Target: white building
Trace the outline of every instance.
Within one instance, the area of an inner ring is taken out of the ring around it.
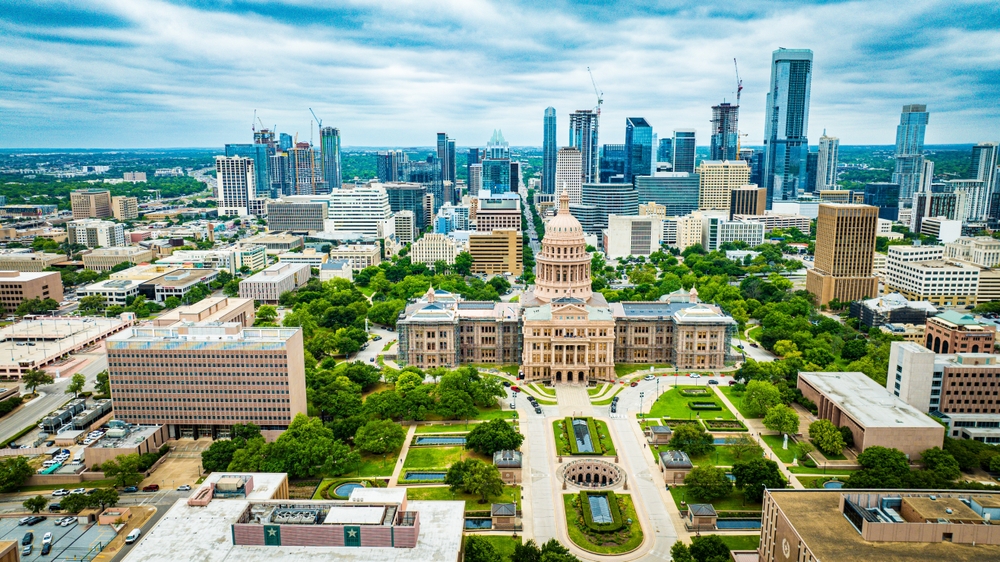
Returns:
[[[703,218],[702,245],[706,251],[713,251],[718,249],[726,243],[741,241],[747,243],[752,248],[763,244],[765,227],[763,223],[747,221],[731,221],[721,217],[706,216]]]
[[[417,233],[415,218],[413,212],[409,210],[403,210],[395,213],[393,217],[394,221],[394,231],[395,237],[399,244],[404,245],[408,243],[412,243],[416,237]]]
[[[958,220],[949,220],[944,217],[926,217],[921,222],[921,234],[935,237],[942,243],[947,243],[952,242],[961,237],[962,231],[962,222]]]
[[[945,257],[951,259],[957,259],[970,262],[976,265],[989,268],[997,267],[1000,263],[1000,241],[988,236],[978,237],[960,237],[951,242],[945,244]]]
[[[697,170],[699,177],[699,209],[729,210],[731,203],[731,192],[749,183],[750,169],[745,160],[724,161],[705,161],[701,162]]]
[[[979,287],[979,267],[960,262],[947,262],[942,260],[944,247],[940,246],[890,246],[888,250],[885,283],[887,291],[900,293],[909,300],[925,300],[939,306],[963,306],[976,304]]]
[[[892,227],[893,221],[885,219],[879,218],[877,221],[877,228],[876,235],[884,237],[885,236],[892,232]]]
[[[186,267],[218,269],[234,274],[246,267],[253,271],[266,267],[266,247],[258,244],[244,244],[225,248],[221,248],[209,250],[179,250],[157,261],[157,265],[170,265],[178,267]]]
[[[733,220],[738,220],[755,222],[759,222],[765,224],[765,232],[770,232],[776,229],[784,229],[795,228],[806,234],[810,233],[811,224],[811,219],[801,215],[791,215],[776,213],[768,210],[765,215],[759,215],[737,214],[733,216]]]
[[[482,188],[482,163],[470,165],[468,172],[469,176],[468,181],[468,189],[470,193],[478,193]]]
[[[252,158],[237,156],[230,157],[224,156],[216,156],[216,165],[218,204],[220,215],[231,215],[244,216],[249,214],[250,201],[256,197],[256,190],[254,162]]]
[[[664,220],[664,238],[667,239],[673,230],[674,236],[674,241],[673,245],[682,251],[687,248],[696,244],[701,244],[703,236],[703,217],[701,213],[693,213],[693,214],[680,217],[669,218]]]
[[[819,138],[817,167],[816,172],[816,190],[837,189],[837,168],[839,152],[839,138],[827,136],[824,130],[824,134]]]
[[[89,248],[121,246],[125,246],[124,226],[113,222],[94,219],[81,219],[67,222],[67,238],[69,242],[83,245]]]
[[[266,303],[276,303],[282,293],[292,291],[305,285],[311,276],[311,269],[309,264],[297,263],[279,262],[268,267],[254,275],[239,282],[239,297]]]
[[[319,252],[314,248],[306,248],[301,252],[288,252],[280,254],[277,257],[280,263],[302,264],[317,268],[321,267],[325,263],[329,260],[329,255],[323,252]]]
[[[331,249],[329,256],[331,260],[345,260],[349,262],[353,270],[358,271],[365,269],[366,267],[378,265],[381,261],[381,253],[379,245],[348,245],[346,246],[339,246]]]
[[[382,227],[389,219],[392,214],[387,193],[384,187],[368,185],[346,189],[334,190],[329,196],[328,212],[334,230],[354,232],[382,237],[387,233],[382,232]]]
[[[455,263],[455,257],[464,250],[464,245],[460,242],[443,234],[435,233],[430,233],[425,235],[411,246],[410,255],[411,261],[415,263],[423,263],[431,266],[438,261],[443,261],[449,265]]]
[[[336,278],[342,278],[353,282],[353,270],[350,261],[346,260],[332,260],[325,263],[320,267],[319,278],[322,283]]]
[[[660,218],[649,216],[622,216],[613,214],[608,216],[608,228],[603,231],[604,253],[608,259],[618,259],[630,255],[639,256],[646,256],[659,250],[662,242],[663,228]]]
[[[91,296],[98,296],[102,297],[107,305],[115,305],[126,306],[129,299],[135,297],[139,294],[140,281],[128,280],[109,279],[77,289],[77,295],[81,298]]]
[[[555,179],[557,196],[565,190],[569,195],[571,204],[580,204],[582,195],[582,155],[579,149],[571,147],[563,147],[558,150],[556,166],[556,175]]]

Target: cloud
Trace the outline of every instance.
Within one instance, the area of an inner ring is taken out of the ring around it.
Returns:
[[[815,51],[809,138],[816,139],[824,128],[847,144],[891,144],[902,104],[925,102],[932,113],[927,143],[955,143],[997,139],[1000,121],[995,102],[1000,93],[1000,6],[993,2],[918,0],[911,2],[687,2],[499,2],[479,0],[369,2],[360,0],[217,1],[111,0],[30,2],[9,0],[0,18],[0,147],[214,146],[247,141],[254,108],[266,124],[308,139],[312,107],[327,125],[339,126],[347,146],[430,146],[437,131],[447,131],[462,146],[484,144],[495,127],[514,145],[541,145],[543,108],[556,107],[560,142],[566,142],[567,114],[597,104],[587,66],[604,92],[601,137],[603,143],[623,143],[625,117],[645,116],[662,138],[676,128],[698,128],[700,144],[707,144],[710,106],[735,97],[734,56],[744,81],[740,125],[750,144],[761,142],[771,52],[780,46]]]

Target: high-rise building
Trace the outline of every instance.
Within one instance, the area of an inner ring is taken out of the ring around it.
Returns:
[[[879,218],[896,222],[898,218],[900,205],[900,188],[899,184],[888,182],[874,182],[866,184],[864,194],[864,204],[871,205],[879,208],[878,214]]]
[[[380,185],[386,190],[391,211],[397,213],[404,211],[409,211],[413,213],[414,218],[417,229],[422,231],[427,225],[424,220],[423,204],[424,196],[427,192],[427,188],[423,184],[415,183],[387,182]]]
[[[914,193],[918,191],[921,184],[921,176],[923,169],[923,147],[926,127],[929,122],[929,115],[924,104],[911,104],[903,106],[899,125],[897,127],[894,174],[892,176],[892,182],[900,185],[900,198],[909,208]]]
[[[441,169],[441,181],[455,181],[454,145],[452,140],[448,138],[447,133],[437,133],[437,156]]]
[[[652,146],[652,128],[644,118],[638,117],[628,117],[626,121],[625,148],[626,154],[624,177],[625,183],[632,184],[634,176],[643,175],[649,175],[651,168]]]
[[[469,252],[473,259],[472,272],[475,273],[500,275],[509,274],[520,276],[523,271],[523,247],[520,234],[514,229],[498,229],[487,233],[476,232],[470,234],[468,244]]]
[[[765,111],[764,154],[764,166],[762,172],[762,186],[768,190],[768,209],[774,200],[793,200],[806,186],[806,164],[808,149],[807,137],[813,55],[812,51],[807,49],[787,49],[781,48],[772,53],[771,73]]]
[[[253,160],[255,180],[254,185],[255,192],[254,197],[267,197],[270,192],[270,175],[268,170],[270,155],[269,146],[265,144],[225,144],[225,155],[228,157],[240,157],[249,158]]]
[[[699,193],[699,208],[703,210],[729,210],[731,202],[730,192],[749,183],[750,170],[745,161],[739,160],[713,161],[707,160],[701,162],[697,170],[700,178]]]
[[[322,176],[329,189],[340,189],[342,185],[341,144],[340,130],[333,127],[323,127],[320,131],[320,147],[322,167]]]
[[[563,147],[558,150],[556,169],[556,183],[557,189],[560,194],[564,191],[569,195],[571,203],[581,203],[582,178],[584,175],[582,167],[584,163],[582,155],[579,149],[572,147]]]
[[[998,150],[999,144],[995,142],[980,142],[972,148],[972,162],[968,173],[969,177],[983,182],[986,195],[983,202],[984,209],[980,214],[987,218],[998,214],[1000,210],[992,208],[991,203],[993,199],[992,195],[1000,190],[1000,184],[997,176]]]
[[[815,152],[807,152],[806,169],[806,185],[804,191],[808,193],[817,193],[817,178],[819,154]]]
[[[318,185],[322,180],[321,170],[317,166],[317,159],[314,150],[308,142],[299,142],[292,148],[288,150],[290,175],[293,193],[297,195],[312,195],[321,194],[322,190]]]
[[[693,129],[679,129],[674,131],[672,144],[673,148],[673,153],[672,172],[684,173],[683,172],[691,173],[695,172],[696,144],[696,131]]]
[[[468,181],[467,179],[468,192],[472,194],[476,194],[481,190],[483,185],[482,178],[482,171],[483,167],[481,163],[477,163],[469,166],[468,169]]]
[[[636,178],[635,186],[640,204],[654,202],[665,207],[666,216],[684,216],[696,210],[699,204],[700,178],[697,173],[675,172],[658,172],[651,176],[640,176]]]
[[[74,220],[75,219],[97,218],[98,219],[109,218],[113,216],[110,191],[101,189],[84,189],[71,192],[71,207]]]
[[[545,108],[543,120],[543,161],[541,183],[541,193],[551,195],[555,194],[555,179],[556,161],[558,148],[556,136],[557,124],[556,110],[552,107]]]
[[[234,215],[244,216],[250,213],[250,201],[256,198],[256,176],[255,160],[249,157],[237,156],[216,156],[216,173],[219,213],[228,216]]]
[[[571,204],[571,214],[577,215],[575,207],[585,207],[583,214],[586,220],[577,217],[585,227],[585,231],[589,234],[597,234],[600,241],[604,229],[608,228],[608,215],[632,216],[638,214],[638,194],[634,187],[631,183],[613,183],[609,184],[591,183],[582,184],[581,201],[579,206]]]
[[[657,153],[656,162],[672,163],[673,159],[673,137],[658,139]]]
[[[381,238],[386,234],[383,230],[385,224],[389,219],[392,213],[387,192],[383,186],[376,184],[346,189],[336,190],[328,195],[315,200],[328,201],[328,218],[332,221],[332,225],[335,230],[360,233]]]
[[[272,201],[267,203],[267,227],[269,231],[280,232],[290,231],[299,232],[323,232],[329,215],[327,203],[323,201],[309,202],[298,202]]]
[[[510,152],[509,145],[505,140],[500,130],[495,130],[486,148],[485,156],[482,162],[482,189],[487,190],[494,194],[507,193],[511,191],[511,180],[510,176],[511,168]]]
[[[516,193],[520,192],[523,176],[521,162],[512,160],[510,163],[510,180],[511,192]],[[459,201],[453,201],[456,203]]]
[[[738,128],[739,106],[724,102],[716,106],[712,106],[711,134],[709,160],[736,160],[738,156]]]
[[[760,216],[765,215],[766,203],[766,189],[750,184],[734,189],[730,192],[730,210],[729,219],[732,221],[735,215],[741,215]]]
[[[405,181],[406,177],[408,160],[406,153],[400,150],[390,150],[388,151],[379,151],[376,156],[377,174],[379,181],[383,183]]]
[[[447,147],[449,161],[448,165],[449,167],[448,171],[449,179],[453,184],[457,181],[457,172],[456,149],[456,140],[449,137]]]
[[[4,289],[0,294],[0,306],[10,315],[25,301],[36,299],[42,300],[49,299],[59,302],[63,300],[63,286],[59,272],[34,272],[0,271],[0,283]]]
[[[601,147],[600,168],[599,175],[600,183],[624,183],[625,169],[628,152],[625,145],[619,144],[606,144]]]
[[[293,147],[293,138],[290,134],[284,133],[280,133],[279,138],[278,149],[281,151],[286,151]]]
[[[839,153],[839,138],[827,136],[824,130],[824,135],[820,137],[819,142],[816,173],[816,191],[832,189],[836,189],[837,185],[837,169]]]
[[[134,197],[117,196],[111,198],[112,204],[112,213],[115,219],[121,221],[138,219],[138,198]]]
[[[824,305],[835,299],[841,302],[849,302],[876,296],[878,292],[878,277],[872,274],[878,221],[878,208],[866,205],[821,203],[818,207],[816,244],[814,268],[807,270],[806,289],[815,296],[819,304]]]
[[[599,170],[598,145],[599,141],[598,136],[599,118],[596,110],[577,110],[569,116],[569,146],[578,149],[581,155],[582,182],[594,182],[598,177]],[[556,192],[563,191],[557,180]]]
[[[78,244],[91,248],[121,246],[125,246],[124,228],[122,224],[96,219],[80,219],[67,222],[67,242]]]
[[[270,193],[269,195],[273,196],[290,195],[293,189],[288,154],[285,152],[279,152],[269,157],[268,161]]]
[[[471,168],[473,165],[480,164],[483,154],[482,149],[474,147],[468,149],[466,162],[467,172],[467,179],[471,177]],[[471,187],[471,182],[469,184]]]

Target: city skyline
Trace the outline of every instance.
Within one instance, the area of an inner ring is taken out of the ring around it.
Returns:
[[[815,55],[808,137],[813,145],[824,127],[844,145],[891,145],[902,105],[926,104],[935,117],[925,144],[966,144],[994,138],[1000,119],[988,101],[998,96],[998,50],[1000,8],[983,2],[949,3],[929,1],[912,7],[886,3],[735,6],[728,2],[685,9],[560,5],[507,7],[485,1],[473,7],[400,5],[331,7],[307,2],[210,4],[143,0],[125,3],[18,2],[0,14],[0,79],[8,93],[0,103],[7,117],[0,147],[195,147],[247,141],[255,108],[265,125],[309,140],[312,106],[325,125],[340,129],[343,146],[433,146],[436,132],[447,131],[459,146],[484,146],[493,129],[502,129],[512,146],[542,146],[542,112],[551,105],[562,124],[573,111],[597,106],[587,67],[604,93],[600,144],[623,142],[625,117],[644,116],[661,139],[680,127],[697,129],[699,147],[708,145],[712,105],[735,101],[736,78],[731,59],[738,58],[743,86],[739,124],[747,145],[762,145],[765,100],[771,52],[779,47],[810,49]],[[567,129],[557,128],[557,145],[567,145]],[[319,133],[313,123],[313,143],[319,145]]]

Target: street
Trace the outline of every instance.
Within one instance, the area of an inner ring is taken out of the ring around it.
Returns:
[[[381,336],[382,339],[378,341],[370,340],[367,348],[361,350],[353,356],[349,358],[349,361],[360,361],[368,364],[377,365],[375,357],[383,354],[382,350],[388,343],[396,341],[397,337],[397,333],[374,325],[370,325],[369,333],[374,336]]]

